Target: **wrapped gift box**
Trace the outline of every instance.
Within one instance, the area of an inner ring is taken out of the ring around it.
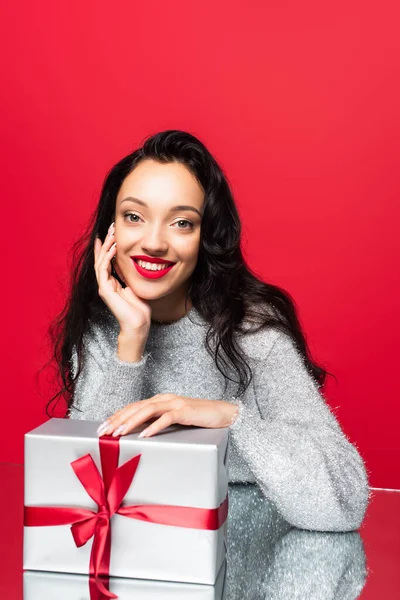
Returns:
[[[224,600],[226,596],[225,580],[226,576],[226,562],[224,560],[214,586],[199,584],[154,581],[109,577],[109,590],[117,595],[120,600]],[[88,576],[59,573],[35,571],[25,571],[23,575],[23,600],[68,600],[90,600],[90,595],[88,583]]]
[[[214,585],[226,554],[229,428],[211,429],[173,425],[153,437],[140,439],[137,432],[118,438],[96,436],[98,422],[53,418],[25,435],[25,490],[24,569],[93,575],[97,563],[97,573],[119,577],[194,583]],[[97,519],[104,514],[105,506],[93,498],[93,469],[98,471],[98,477],[107,490],[113,488],[111,481],[115,474],[111,466],[114,459],[118,468],[118,474],[126,479],[126,462],[136,465],[131,482],[122,494],[121,513],[111,515],[107,536],[104,532],[106,519]],[[65,520],[65,524],[51,524],[70,509],[88,514],[87,524],[81,514],[79,530],[73,534],[77,517]],[[98,530],[103,530],[103,541],[108,535],[110,548],[108,563],[101,551]],[[85,541],[88,528],[98,532]],[[135,512],[133,517],[122,513],[126,507]]]

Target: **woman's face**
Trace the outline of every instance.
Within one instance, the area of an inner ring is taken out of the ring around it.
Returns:
[[[204,200],[204,191],[190,172],[184,165],[177,163],[162,164],[146,158],[123,181],[116,200],[115,225],[116,257],[114,266],[117,273],[138,297],[147,300],[155,300],[172,294],[171,300],[178,301],[186,296],[189,278],[196,266],[199,249],[201,218]],[[175,264],[168,270],[154,270],[153,258]],[[137,256],[143,257],[144,263],[137,263]]]

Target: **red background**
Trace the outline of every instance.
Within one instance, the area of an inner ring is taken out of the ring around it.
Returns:
[[[227,171],[244,224],[243,245],[249,264],[260,276],[289,290],[299,306],[299,314],[315,358],[338,377],[338,383],[330,379],[325,392],[344,429],[366,460],[373,487],[400,488],[398,383],[399,335],[399,68],[400,50],[397,1],[325,3],[293,0],[278,2],[186,1],[120,2],[39,1],[9,3],[1,24],[2,94],[3,238],[6,260],[2,278],[7,304],[3,313],[7,336],[3,344],[2,434],[0,461],[23,461],[23,434],[45,420],[44,406],[51,390],[51,374],[37,386],[34,377],[51,355],[45,330],[63,305],[68,277],[67,254],[84,227],[96,203],[105,172],[148,135],[164,129],[185,129],[201,138]]]

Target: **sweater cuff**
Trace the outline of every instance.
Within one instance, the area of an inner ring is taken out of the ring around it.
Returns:
[[[102,389],[102,394],[105,398],[110,410],[114,411],[128,404],[142,399],[142,386],[145,369],[150,352],[145,352],[139,361],[135,362],[120,360],[116,351],[111,355],[108,367],[108,375]]]
[[[149,351],[145,351],[140,360],[136,362],[130,361],[124,361],[118,357],[117,349],[115,351],[112,355],[112,360],[115,367],[119,369],[134,370],[143,366],[147,361],[149,355]]]

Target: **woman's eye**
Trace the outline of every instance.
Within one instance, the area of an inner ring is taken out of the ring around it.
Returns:
[[[140,218],[137,214],[133,213],[125,213],[124,216],[124,218],[132,217],[136,217]],[[128,221],[132,223],[136,223],[137,221],[138,220],[134,220],[128,219]]]
[[[187,223],[188,225],[188,227],[177,227],[183,229],[187,229],[191,227],[193,227],[193,225],[190,221],[183,219],[184,220],[180,220],[176,223],[178,224],[179,223]]]

